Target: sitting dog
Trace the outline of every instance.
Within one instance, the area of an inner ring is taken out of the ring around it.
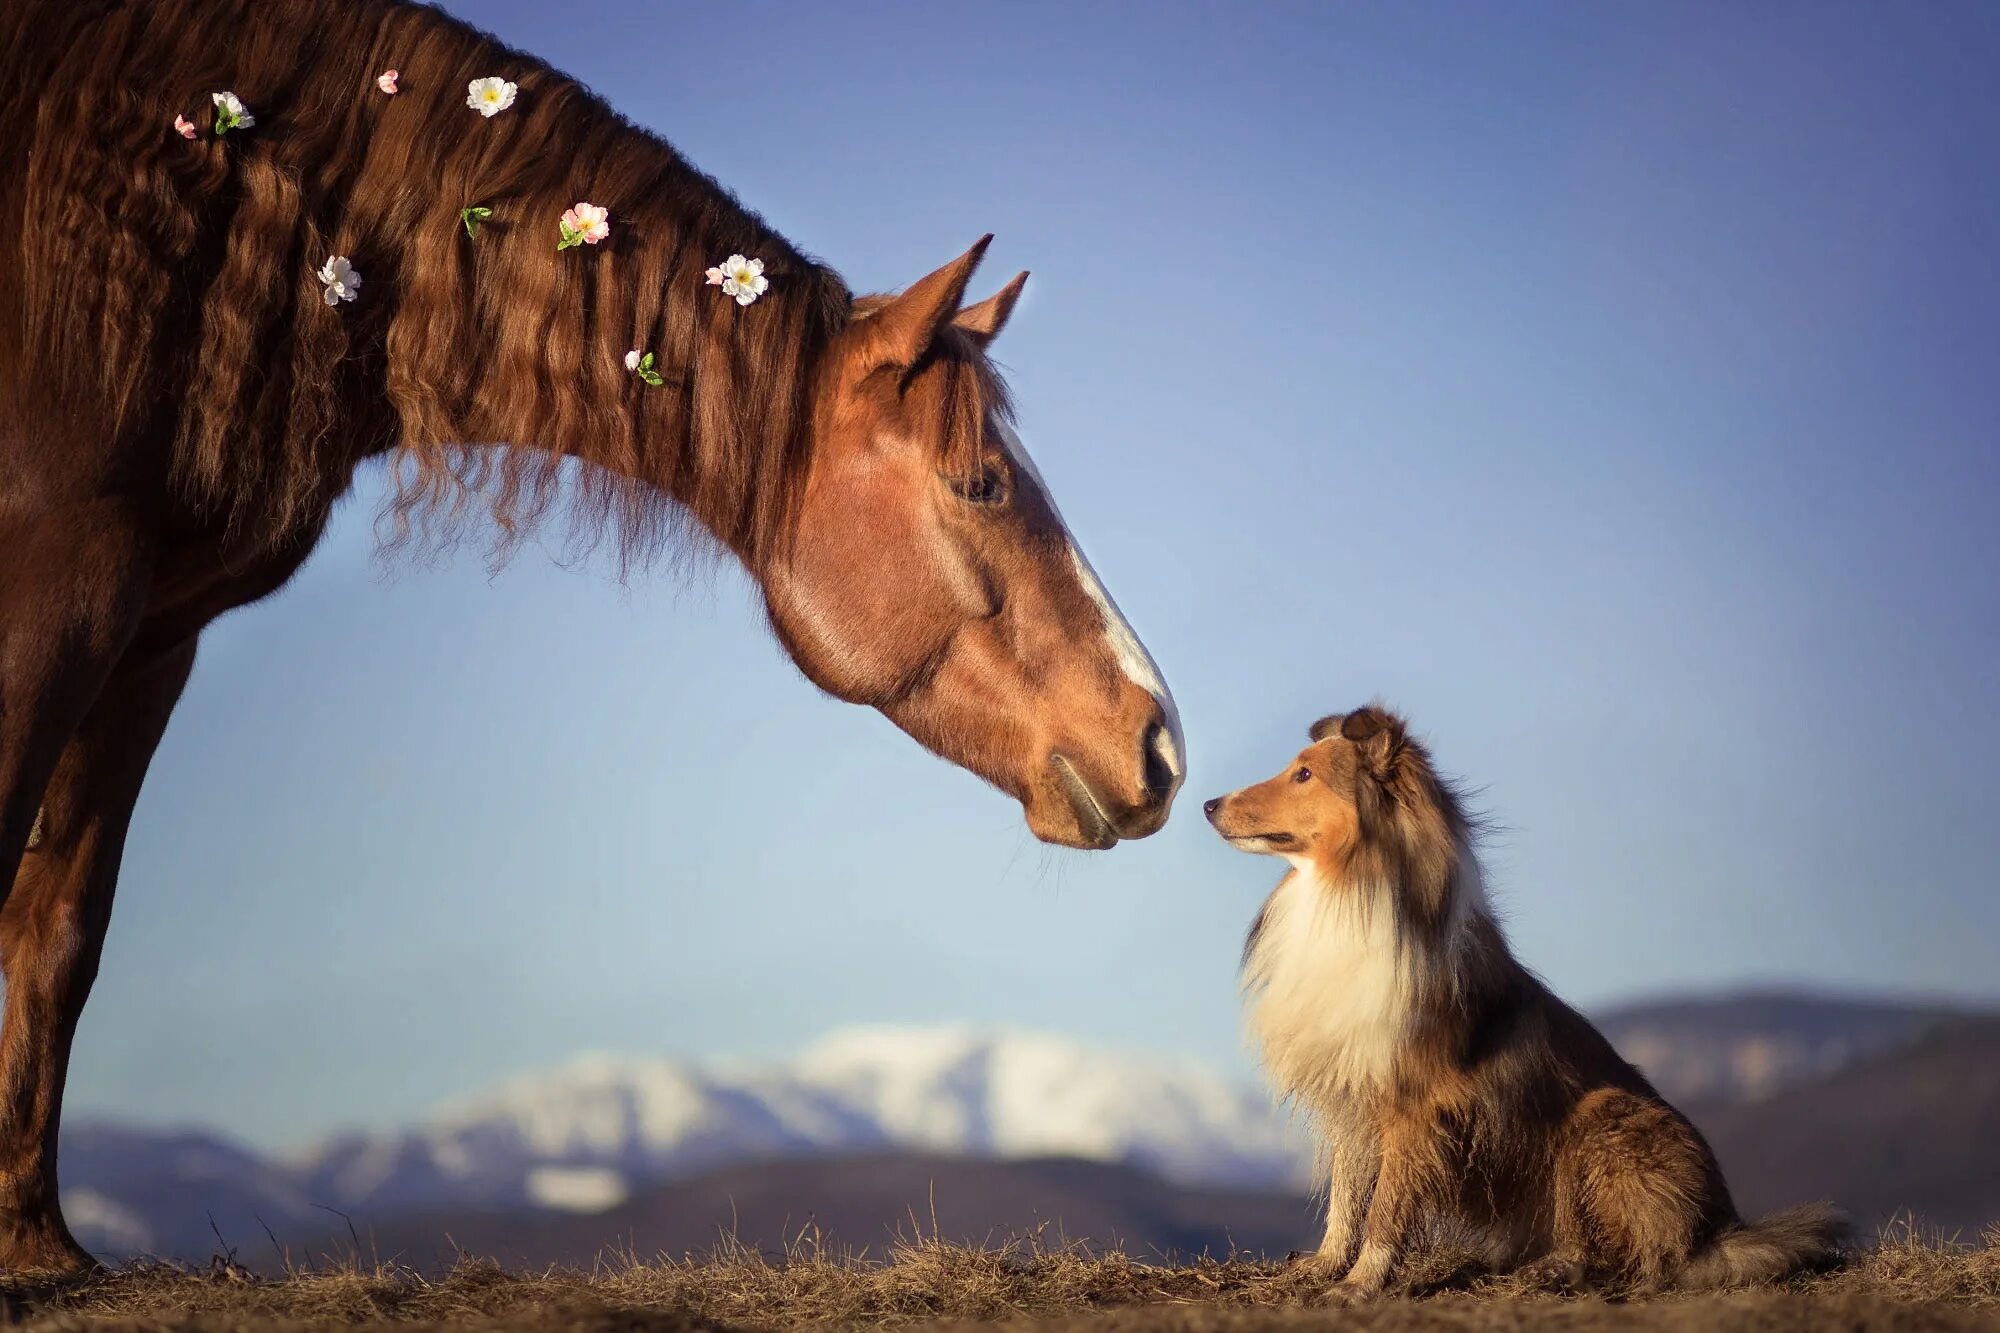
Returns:
[[[1326,1234],[1313,1261],[1353,1296],[1380,1292],[1412,1247],[1430,1238],[1470,1243],[1496,1271],[1533,1265],[1537,1281],[1689,1289],[1766,1282],[1835,1260],[1844,1227],[1828,1206],[1809,1205],[1743,1224],[1705,1139],[1586,1021],[1515,960],[1487,904],[1464,804],[1399,718],[1374,706],[1314,723],[1309,745],[1277,777],[1205,803],[1207,818],[1231,845],[1292,863],[1250,930],[1241,977],[1251,1032],[1274,1084],[1312,1123],[1329,1180]]]

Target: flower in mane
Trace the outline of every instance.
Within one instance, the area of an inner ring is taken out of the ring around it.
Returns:
[[[182,115],[177,113],[174,118],[174,128],[181,137],[191,140],[195,139],[197,135],[197,128],[195,124]]]
[[[399,71],[393,68],[385,71],[376,79],[377,86],[383,93],[393,95],[399,91],[398,87]]]
[[[768,289],[769,283],[764,274],[764,262],[760,259],[748,259],[740,254],[732,254],[719,266],[706,269],[707,285],[719,285],[725,295],[733,297],[739,306],[748,306]]]
[[[559,224],[560,236],[558,251],[584,244],[596,245],[609,235],[608,209],[580,200],[563,214]]]
[[[59,358],[65,395],[94,399],[120,431],[156,410],[172,436],[172,476],[204,513],[247,533],[298,534],[313,528],[356,451],[396,436],[382,543],[421,546],[478,529],[500,553],[541,523],[611,545],[622,567],[707,540],[755,555],[778,548],[793,522],[811,454],[818,365],[852,317],[848,287],[660,140],[545,64],[505,51],[434,5],[375,0],[169,0],[81,6],[125,18],[21,25],[14,15],[64,11],[63,0],[0,0],[0,65],[47,70],[56,80],[0,87],[0,102],[19,100],[16,149],[38,134],[36,117],[96,106],[103,134],[72,134],[22,178],[21,211],[69,219],[83,198],[98,201],[57,246],[15,247],[26,268],[17,298],[35,312],[37,350]],[[697,294],[704,268],[737,250],[762,256],[773,291],[735,319]],[[545,229],[579,198],[608,207],[611,236],[571,258]],[[500,124],[456,121],[477,71],[518,84]],[[232,89],[259,123],[212,143],[210,92]],[[372,286],[341,283],[327,306],[321,268],[343,254]],[[138,96],[136,132],[164,161],[121,140],[112,111]],[[654,352],[658,391],[621,364],[632,347]],[[153,391],[188,347],[204,351],[166,397]],[[374,433],[384,388],[400,432]],[[196,125],[196,139],[171,146],[176,111]],[[394,64],[399,93],[383,94],[374,81]],[[285,16],[310,13],[322,30],[301,31]],[[462,441],[506,439],[518,446],[500,451]],[[141,58],[136,27],[160,43]],[[393,282],[378,251],[395,250]],[[396,374],[381,374],[390,343]]]
[[[649,351],[643,353],[636,348],[628,352],[624,360],[627,371],[636,375],[648,385],[657,387],[663,384],[663,378],[655,367],[655,355]]]
[[[216,109],[215,116],[214,133],[220,137],[233,129],[253,127],[255,123],[255,118],[232,90],[212,93],[212,100]]]
[[[362,277],[346,256],[330,256],[325,265],[316,274],[324,285],[323,298],[327,305],[334,306],[343,301],[351,302],[357,299]]]
[[[516,99],[517,85],[498,76],[488,76],[471,81],[468,87],[467,105],[489,118],[510,107]]]

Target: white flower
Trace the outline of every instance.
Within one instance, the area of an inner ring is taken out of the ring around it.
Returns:
[[[226,134],[230,129],[249,128],[255,124],[255,118],[232,90],[212,93],[212,101],[216,109],[215,134]]]
[[[641,350],[636,349],[629,350],[624,359],[624,363],[628,372],[637,372],[642,356]]]
[[[316,275],[325,286],[322,297],[329,306],[334,306],[343,301],[355,301],[363,278],[345,256],[331,256]]]
[[[468,86],[467,105],[489,118],[510,107],[516,101],[517,85],[495,75],[473,80]]]
[[[719,285],[725,294],[733,297],[740,306],[748,306],[767,290],[770,282],[763,276],[764,265],[761,259],[748,259],[740,254],[732,254],[722,265],[706,270],[707,285]]]

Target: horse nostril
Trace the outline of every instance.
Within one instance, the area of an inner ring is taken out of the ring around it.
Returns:
[[[1142,780],[1148,795],[1163,800],[1173,789],[1178,777],[1169,758],[1172,750],[1170,735],[1162,723],[1154,722],[1148,727],[1142,745]]]
[[[1212,819],[1220,808],[1222,802],[1220,797],[1205,801],[1203,807],[1204,815]]]

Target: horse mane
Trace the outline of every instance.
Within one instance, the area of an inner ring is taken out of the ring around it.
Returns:
[[[651,556],[688,514],[752,563],[785,531],[805,482],[820,358],[850,318],[851,296],[837,274],[796,249],[658,137],[632,126],[578,83],[438,10],[392,0],[20,0],[12,22],[0,17],[0,114],[27,143],[0,151],[0,198],[20,201],[16,263],[26,373],[54,378],[66,401],[95,403],[108,431],[171,442],[171,482],[197,511],[238,531],[277,540],[320,523],[363,457],[392,452],[389,540],[452,541],[482,496],[504,551],[559,507],[586,543],[614,533],[623,563]],[[746,308],[705,286],[704,270],[735,251],[764,260],[770,291]],[[558,216],[579,199],[609,207],[613,232],[602,245],[555,253]],[[364,276],[359,301],[329,309],[313,272],[332,254],[347,255]],[[467,83],[490,74],[519,84],[517,104],[488,120],[465,105]],[[258,118],[254,128],[211,138],[211,91],[235,90]],[[653,351],[665,383],[649,387],[622,364],[627,348]],[[476,239],[465,235],[460,208],[492,208]],[[377,91],[375,77],[392,66],[403,76],[395,96]],[[173,133],[177,111],[203,127],[193,143]]]

